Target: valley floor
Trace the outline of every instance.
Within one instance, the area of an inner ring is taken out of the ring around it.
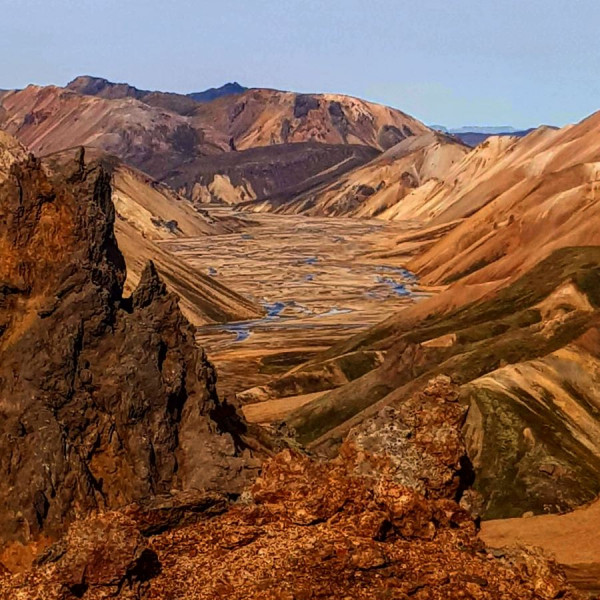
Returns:
[[[198,341],[218,368],[221,391],[230,394],[261,384],[341,340],[378,322],[428,294],[420,288],[414,276],[402,268],[402,256],[387,260],[370,257],[386,250],[393,239],[411,227],[410,223],[392,223],[378,220],[321,218],[239,213],[247,222],[241,233],[174,240],[162,243],[167,249],[265,308],[265,317],[257,320],[206,326],[198,328]],[[222,217],[233,209],[215,208],[212,212]]]

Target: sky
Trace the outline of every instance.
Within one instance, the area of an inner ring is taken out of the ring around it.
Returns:
[[[460,125],[510,125],[523,128],[545,124],[561,125],[578,121],[600,108],[600,0],[75,0],[0,0],[0,89],[21,88],[30,83],[63,85],[79,74],[94,75],[148,89],[181,92],[198,91],[234,80],[250,87],[266,87],[303,92],[331,92],[348,94],[399,108],[429,124]]]

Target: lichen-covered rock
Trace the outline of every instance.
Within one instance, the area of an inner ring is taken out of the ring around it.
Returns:
[[[578,599],[555,564],[532,552],[516,552],[499,558],[488,552],[477,537],[473,520],[453,500],[432,500],[390,479],[359,476],[342,459],[321,463],[291,451],[283,451],[267,463],[247,502],[235,505],[226,512],[183,527],[167,530],[149,538],[141,556],[153,557],[140,568],[131,568],[143,546],[134,532],[120,537],[94,520],[72,527],[67,538],[67,547],[72,547],[79,535],[86,541],[88,531],[98,530],[110,540],[121,540],[105,569],[95,569],[95,557],[84,550],[92,567],[87,588],[78,588],[83,600],[103,600],[117,579],[125,582],[113,597],[122,600],[218,600],[364,599],[413,598],[424,600],[449,600],[469,598],[480,600],[548,600],[556,598]],[[66,553],[52,563],[47,560],[27,575],[0,576],[0,596],[24,600],[67,600],[59,595],[60,583],[76,581],[81,558]],[[131,519],[103,516],[130,532]]]
[[[461,429],[466,416],[467,408],[457,402],[460,390],[447,376],[437,376],[423,390],[393,407],[385,407],[375,416],[352,429],[340,449],[340,453],[348,463],[352,464],[356,472],[365,475],[384,475],[431,498],[458,498],[470,483],[471,473]]]

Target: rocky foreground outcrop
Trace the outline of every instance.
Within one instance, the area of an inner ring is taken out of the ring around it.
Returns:
[[[210,600],[367,599],[410,598],[434,600],[470,599],[539,600],[580,598],[555,564],[534,550],[488,550],[477,535],[476,520],[452,498],[460,496],[464,450],[460,429],[465,413],[457,401],[457,388],[446,378],[436,378],[423,393],[415,395],[403,410],[383,413],[352,432],[336,459],[318,462],[297,451],[285,450],[264,464],[262,473],[233,506],[223,493],[188,491],[134,503],[119,511],[100,512],[72,524],[65,536],[39,554],[32,569],[19,573],[0,572],[0,596],[17,600],[107,600]],[[406,456],[397,454],[400,445]]]
[[[3,136],[0,141],[0,251],[0,540],[9,555],[11,545],[58,538],[68,523],[95,510],[112,509],[174,490],[199,488],[238,493],[257,464],[244,449],[234,414],[217,399],[215,372],[202,351],[195,346],[193,329],[179,311],[176,297],[167,292],[152,263],[148,264],[133,295],[124,298],[125,264],[113,234],[114,210],[111,200],[111,177],[100,163],[85,163],[83,155],[55,172]]]
[[[148,512],[133,508],[127,513],[108,512],[74,524],[64,539],[41,556],[36,567],[26,574],[0,577],[0,596],[17,600],[130,599],[158,600],[259,599],[378,599],[389,598],[444,599],[578,599],[556,566],[534,552],[490,553],[476,536],[475,525],[470,515],[449,499],[430,499],[389,479],[357,475],[343,458],[323,464],[288,450],[269,461],[245,500],[222,514],[196,514],[196,522],[152,535],[145,534]]]

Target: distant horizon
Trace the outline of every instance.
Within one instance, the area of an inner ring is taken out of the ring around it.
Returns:
[[[61,85],[82,74],[98,74],[113,82],[126,82],[141,89],[153,89],[185,94],[222,85],[227,80],[253,86],[304,93],[338,93],[397,108],[423,121],[457,129],[466,123],[484,126],[510,125],[520,130],[544,124],[559,126],[580,121],[600,109],[600,46],[595,25],[600,21],[600,4],[595,0],[580,0],[567,6],[563,0],[497,0],[493,3],[465,0],[449,3],[443,0],[373,0],[368,6],[361,0],[285,0],[260,0],[250,3],[239,0],[222,0],[218,4],[189,0],[123,0],[6,0],[0,27],[0,48],[8,59],[0,65],[0,87],[23,88],[28,84]]]

